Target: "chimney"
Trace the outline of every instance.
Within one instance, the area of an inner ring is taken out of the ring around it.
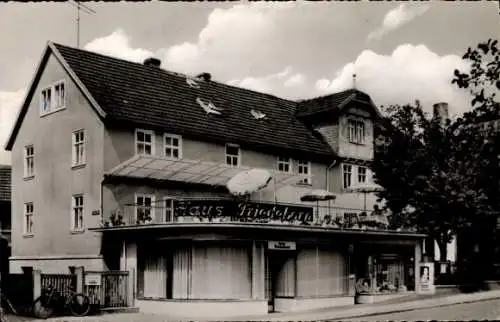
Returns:
[[[157,67],[159,68],[161,64],[161,61],[159,59],[152,57],[145,59],[143,63],[146,66]]]
[[[447,119],[449,119],[449,108],[448,103],[444,102],[441,102],[433,104],[433,118],[436,119],[436,118],[440,120],[442,125],[444,125]]]
[[[203,72],[205,73],[202,73],[196,76],[196,78],[200,78],[204,80],[205,81],[210,81],[211,79],[211,74],[209,73]]]

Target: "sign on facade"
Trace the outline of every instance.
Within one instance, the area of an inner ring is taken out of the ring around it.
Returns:
[[[296,250],[296,243],[294,242],[274,241],[268,241],[268,249],[273,250]]]
[[[418,293],[423,294],[435,294],[434,277],[434,264],[426,262],[427,263],[421,263],[418,265],[419,269],[418,274],[419,272],[418,279]]]
[[[244,202],[240,203],[230,200],[177,200],[174,209],[174,215],[177,217],[194,217],[211,218],[230,217],[236,220],[241,220],[251,222],[261,220],[273,220],[287,222],[300,222],[305,223],[313,221],[313,208],[300,206],[283,205],[270,203],[252,202]]]
[[[85,276],[85,285],[88,286],[100,286],[101,284],[101,274],[97,273],[87,273]]]

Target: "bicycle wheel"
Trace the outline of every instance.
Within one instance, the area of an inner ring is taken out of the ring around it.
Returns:
[[[36,318],[42,319],[46,319],[52,315],[54,311],[54,308],[50,306],[50,303],[46,303],[46,302],[40,295],[34,302],[32,307],[33,313]]]
[[[88,297],[84,295],[79,293],[80,294],[74,294],[71,299],[70,306],[70,310],[73,316],[83,316],[87,315],[90,310],[90,301]]]

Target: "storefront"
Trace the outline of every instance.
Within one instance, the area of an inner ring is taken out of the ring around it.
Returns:
[[[313,208],[308,207],[224,200],[181,200],[174,205],[174,222],[132,227],[109,227],[102,231],[110,238],[122,244],[114,250],[120,254],[120,269],[130,271],[135,277],[135,304],[142,311],[197,317],[245,316],[275,312],[285,312],[354,304],[354,284],[359,277],[370,276],[381,285],[410,285],[412,279],[407,269],[421,236],[396,232],[327,227],[314,223]],[[372,263],[376,266],[375,273],[371,275]]]

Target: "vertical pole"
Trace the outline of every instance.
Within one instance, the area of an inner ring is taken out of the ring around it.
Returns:
[[[415,244],[414,255],[414,277],[415,281],[414,282],[415,287],[415,291],[418,295],[420,292],[420,287],[419,272],[419,268],[421,260],[421,255],[422,251],[421,250],[421,246],[420,242],[419,242]]]
[[[34,270],[32,271],[33,277],[33,301],[35,301],[41,294],[42,283],[41,282],[41,271],[39,270]]]
[[[83,293],[84,279],[84,268],[82,265],[81,267],[77,267],[75,268],[76,282],[76,292],[79,293]]]
[[[77,38],[77,48],[79,48],[80,39],[80,5],[79,0],[76,0],[77,6],[77,16],[76,20]]]

